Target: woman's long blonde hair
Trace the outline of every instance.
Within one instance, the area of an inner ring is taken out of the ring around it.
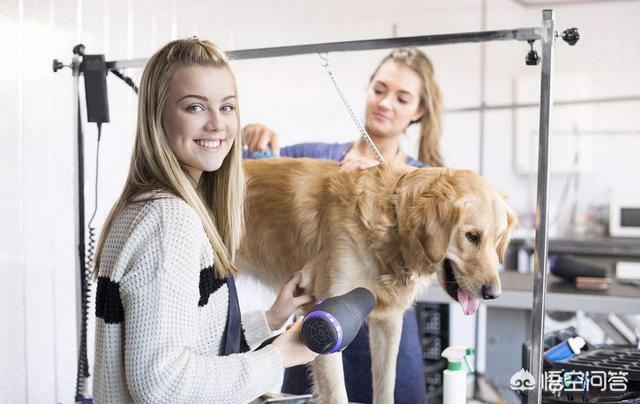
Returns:
[[[107,217],[98,246],[94,276],[97,276],[105,240],[118,214],[136,197],[149,192],[168,192],[182,199],[197,212],[213,250],[216,274],[222,277],[237,273],[233,260],[243,232],[244,174],[242,164],[242,143],[238,109],[236,109],[237,119],[237,132],[231,149],[218,170],[211,172],[204,172],[197,184],[190,178],[172,150],[162,125],[162,115],[172,77],[178,68],[193,65],[230,69],[227,56],[211,42],[194,37],[170,42],[154,54],[147,63],[142,74],[139,93],[137,131],[128,175],[123,191]]]
[[[423,80],[424,85],[420,95],[420,106],[424,112],[420,120],[420,133],[418,159],[422,162],[434,166],[443,166],[444,164],[440,149],[440,143],[442,128],[442,120],[443,106],[442,95],[439,87],[435,80],[434,73],[434,69],[432,63],[425,53],[416,48],[400,48],[394,50],[382,60],[375,70],[370,80],[371,82],[380,68],[386,61],[392,60],[396,63],[407,66],[416,72]]]

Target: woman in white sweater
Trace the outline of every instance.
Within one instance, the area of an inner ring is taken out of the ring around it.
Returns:
[[[236,271],[232,261],[243,231],[244,178],[242,168],[242,148],[235,80],[225,55],[212,43],[196,38],[172,41],[158,51],[147,63],[141,78],[136,138],[128,176],[123,192],[107,217],[99,244],[95,272],[98,282],[96,306],[96,348],[93,391],[95,403],[245,403],[281,386],[284,368],[309,362],[317,356],[299,340],[300,321],[263,349],[250,351],[280,328],[297,307],[312,300],[311,296],[294,296],[300,278],[295,277],[284,286],[274,304],[267,312],[245,313],[241,320],[233,276]]]

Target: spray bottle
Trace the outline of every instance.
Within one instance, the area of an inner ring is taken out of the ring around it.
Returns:
[[[462,360],[464,360],[470,372],[474,371],[472,366],[467,358],[475,354],[474,348],[468,348],[460,346],[453,346],[445,349],[441,355],[448,360],[448,367],[443,372],[443,404],[465,404],[467,395],[467,372],[462,365]]]

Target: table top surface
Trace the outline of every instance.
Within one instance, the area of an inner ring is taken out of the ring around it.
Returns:
[[[553,238],[549,239],[548,250],[550,254],[574,254],[590,256],[599,256],[614,257],[622,259],[627,258],[631,258],[640,259],[640,238],[604,237],[593,237],[591,238]],[[535,240],[531,238],[513,238],[511,242],[512,247],[520,248],[524,248],[528,250],[533,250],[535,245]]]

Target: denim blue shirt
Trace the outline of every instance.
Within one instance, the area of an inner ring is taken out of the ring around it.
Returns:
[[[353,145],[353,141],[348,143],[302,143],[284,147],[280,149],[280,156],[285,157],[303,157],[323,159],[338,161],[342,161],[347,153]],[[415,167],[424,167],[425,164],[407,155],[406,164]]]

